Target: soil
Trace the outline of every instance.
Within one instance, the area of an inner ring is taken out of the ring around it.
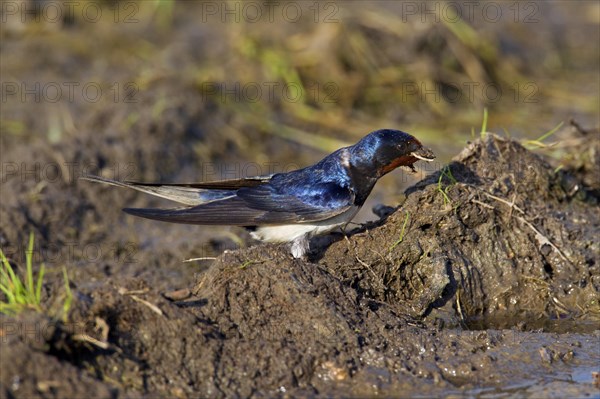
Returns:
[[[221,23],[218,14],[201,14],[206,2],[136,2],[76,2],[76,16],[59,21],[34,21],[35,9],[22,17],[8,9],[1,31],[2,74],[0,246],[20,275],[24,274],[26,242],[34,233],[33,268],[47,267],[42,292],[43,312],[27,311],[15,316],[0,315],[0,398],[301,397],[600,397],[597,374],[600,370],[600,148],[597,126],[598,49],[588,37],[598,34],[595,4],[523,3],[521,8],[505,3],[505,18],[493,24],[480,18],[463,25],[426,22],[398,11],[404,2],[381,2],[378,9],[359,2],[339,8],[335,23],[320,23],[338,3],[324,3],[317,24],[312,2],[304,4],[305,18],[299,21]],[[343,234],[335,233],[313,240],[308,260],[292,259],[287,246],[254,243],[244,229],[166,224],[123,215],[120,208],[162,206],[163,202],[138,193],[77,180],[84,172],[127,181],[197,181],[278,172],[314,163],[344,142],[353,143],[369,131],[383,127],[404,128],[437,153],[439,163],[414,175],[395,170],[379,182],[365,211],[382,201],[373,211],[380,217]],[[338,95],[329,103],[326,89],[304,102],[285,101],[281,93],[251,101],[231,88],[240,83],[302,83],[312,91],[333,83]],[[519,130],[519,137],[537,137],[573,114],[578,120],[553,135],[554,144],[535,145],[486,133],[455,155],[471,127],[480,124],[484,105],[490,108],[489,124]],[[436,85],[451,90],[466,82],[502,87],[505,97],[488,103],[478,90],[473,101],[447,101],[457,96],[405,95],[401,85],[415,82],[427,93]],[[60,102],[33,96],[35,84],[64,90]],[[99,84],[106,94],[91,102],[79,89],[86,84]],[[96,6],[104,7],[103,20],[90,22],[79,12]],[[74,297],[68,314],[62,311],[65,295],[63,267]],[[67,82],[78,82],[74,100],[68,100]],[[538,22],[516,23],[512,10]],[[59,2],[28,2],[52,11]]]
[[[600,268],[596,235],[600,222],[597,192],[580,182],[575,190],[568,184],[578,177],[565,168],[557,172],[543,158],[526,150],[519,143],[490,134],[466,147],[447,167],[408,188],[404,204],[385,218],[350,232],[347,237],[336,233],[313,242],[310,262],[292,258],[286,245],[257,245],[244,249],[227,250],[194,280],[190,269],[180,263],[163,263],[168,251],[140,249],[130,277],[123,269],[81,265],[72,276],[75,299],[68,319],[61,321],[34,313],[2,318],[2,384],[5,397],[131,397],[164,396],[179,397],[326,396],[423,396],[505,393],[515,389],[532,397],[555,392],[570,396],[598,395],[591,378],[598,365]],[[89,234],[91,223],[105,224],[111,204],[101,198],[115,195],[111,189],[77,183],[70,187],[74,212],[87,221],[81,231],[91,242],[107,235]],[[13,225],[27,226],[26,213],[13,213]],[[166,287],[178,283],[183,290],[174,292]],[[122,234],[115,227],[109,236]],[[51,204],[40,207],[49,213]]]

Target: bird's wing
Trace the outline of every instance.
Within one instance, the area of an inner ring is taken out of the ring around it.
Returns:
[[[270,181],[271,176],[250,177],[250,178],[199,183],[179,184],[144,183],[129,181],[122,182],[97,176],[87,175],[80,178],[84,180],[133,189],[190,206],[195,206],[222,199],[235,195],[235,190],[244,187],[252,187],[264,184]]]
[[[252,187],[262,185],[269,182],[273,175],[268,175],[266,176],[259,176],[236,179],[225,180],[205,182],[193,183],[169,184],[170,186],[194,188],[198,189],[221,190],[236,190],[245,187]],[[129,182],[126,183],[141,184],[149,186],[164,186],[164,184],[158,183],[147,183]]]
[[[354,192],[348,188],[332,182],[311,185],[304,188],[284,190],[278,189],[269,184],[253,187],[241,188],[232,196],[191,207],[175,209],[139,209],[125,208],[125,212],[138,216],[158,220],[177,223],[216,225],[232,225],[243,226],[274,225],[294,223],[308,223],[326,220],[341,214],[351,208],[354,203]]]

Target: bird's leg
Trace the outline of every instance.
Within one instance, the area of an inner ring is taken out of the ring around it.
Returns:
[[[307,233],[297,238],[292,241],[291,252],[294,258],[302,258],[308,253],[310,241]]]
[[[348,224],[353,223],[351,222],[350,222],[345,225],[340,227],[341,230],[345,240],[348,246],[348,247],[352,248],[347,234],[345,229]]]

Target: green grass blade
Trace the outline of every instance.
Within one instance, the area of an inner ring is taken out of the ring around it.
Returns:
[[[407,210],[406,214],[405,219],[402,226],[399,239],[391,246],[389,250],[390,252],[398,245],[402,242],[405,235],[405,231],[410,215],[410,214]]]
[[[564,123],[565,122],[560,122],[559,124],[549,131],[544,134],[534,141],[539,142],[541,142],[555,133],[561,128]]]
[[[565,122],[560,122],[558,125],[538,138],[534,140],[530,140],[524,141],[525,146],[530,149],[534,147],[541,148],[546,148],[550,146],[542,142],[546,139],[555,133],[561,128],[564,123]]]
[[[11,304],[16,303],[16,299],[13,292],[10,289],[10,287],[0,284],[0,290],[6,295],[7,299],[7,303]]]
[[[10,265],[6,259],[7,258],[3,258],[2,263],[0,269],[0,287],[4,287],[8,288],[11,284],[10,277],[7,271],[10,267]],[[0,253],[3,257],[3,255],[0,250]]]
[[[15,272],[2,250],[0,248],[0,292],[5,295],[7,301],[0,301],[0,313],[12,315],[17,314],[26,309],[33,309],[38,312],[44,311],[41,305],[42,301],[41,294],[46,270],[44,263],[40,264],[39,270],[34,283],[33,260],[34,236],[32,232],[30,235],[28,246],[25,253],[26,271],[22,279]],[[72,304],[73,298],[69,283],[68,274],[63,266],[63,274],[65,281],[65,288],[66,296],[62,306],[62,314],[65,319]],[[61,309],[52,313],[57,314]]]
[[[3,251],[0,250],[0,255],[2,259],[2,263],[4,267],[2,269],[2,276],[6,275],[7,277],[7,283],[9,283],[14,282],[14,281],[16,277],[8,260],[5,256],[3,252]]]
[[[19,302],[18,299],[19,293],[22,289],[20,281],[15,274],[8,260],[1,249],[0,251],[0,256],[2,259],[2,266],[0,269],[0,288],[5,294],[7,298],[6,306],[15,304]]]
[[[452,204],[452,201],[448,195],[448,191],[452,185],[456,184],[457,182],[452,173],[449,165],[446,165],[440,173],[437,184],[437,190],[442,194],[444,202],[444,206],[449,205],[447,204]],[[445,176],[451,182],[444,188],[442,187],[444,178]]]
[[[3,261],[3,272],[7,277],[7,283],[6,287],[11,293],[12,298],[15,303],[20,302],[19,298],[25,290],[21,281],[15,273],[5,255],[0,251]]]
[[[41,264],[40,269],[38,275],[35,294],[35,301],[36,305],[42,304],[41,303],[41,292],[45,268],[44,264]]]
[[[484,137],[486,132],[487,132],[488,114],[488,111],[486,107],[484,107],[483,118],[483,120],[480,134],[482,139]]]
[[[444,174],[451,180],[451,184],[456,184],[457,182],[456,178],[453,175],[450,166],[448,165],[445,169]]]
[[[69,283],[69,280],[67,271],[65,267],[63,267],[63,272],[65,288],[66,296],[65,300],[63,304],[63,318],[65,318],[66,320],[67,315],[72,303],[73,298]]]
[[[32,231],[29,237],[29,241],[26,254],[26,289],[25,293],[30,301],[35,301],[35,294],[34,296],[35,288],[33,282],[33,272],[32,268],[33,258],[33,253],[34,235]]]
[[[0,257],[2,261],[2,262],[8,269],[9,264],[8,260],[1,249],[0,250]]]

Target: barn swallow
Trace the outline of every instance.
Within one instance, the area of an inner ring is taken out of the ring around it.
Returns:
[[[347,225],[353,218],[365,202],[379,178],[400,166],[409,167],[414,171],[414,163],[419,160],[432,161],[435,157],[433,152],[408,133],[396,130],[383,129],[372,132],[353,145],[339,149],[312,166],[284,173],[230,180],[184,184],[145,183],[116,181],[96,176],[85,176],[81,179],[130,188],[180,203],[183,207],[168,209],[124,208],[125,212],[136,216],[168,222],[207,225],[224,225],[241,226],[251,229],[253,238],[268,242],[291,242],[291,252],[296,259],[308,253],[310,238]]]

